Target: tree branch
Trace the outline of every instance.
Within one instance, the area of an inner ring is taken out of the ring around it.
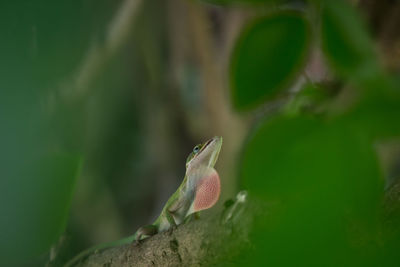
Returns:
[[[250,243],[248,240],[248,233],[255,209],[246,201],[247,193],[242,191],[238,195],[236,201],[227,202],[224,210],[218,213],[181,225],[173,231],[163,232],[143,241],[138,245],[130,244],[118,247],[110,248],[91,255],[81,262],[78,266],[184,266],[210,265],[222,262],[231,261],[238,257],[238,253],[250,248]]]

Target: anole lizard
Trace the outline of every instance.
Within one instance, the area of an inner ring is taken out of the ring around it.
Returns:
[[[68,262],[65,266],[72,266],[96,251],[102,250],[110,247],[119,246],[133,242],[137,243],[141,240],[156,234],[170,229],[185,222],[190,215],[196,215],[199,211],[211,208],[218,200],[220,193],[220,183],[219,176],[214,167],[219,155],[222,144],[222,137],[215,137],[202,144],[196,145],[186,160],[186,172],[183,181],[177,190],[168,200],[158,217],[153,224],[141,227],[133,235],[111,243],[101,244],[83,251]]]

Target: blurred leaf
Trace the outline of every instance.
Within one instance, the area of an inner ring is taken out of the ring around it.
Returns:
[[[247,5],[255,5],[267,3],[274,3],[285,2],[285,0],[202,0],[203,2],[207,2],[212,4],[221,5],[244,4]]]
[[[256,245],[254,260],[256,264],[267,263],[294,266],[327,265],[347,265],[365,263],[376,259],[376,251],[367,256],[369,250],[375,246],[373,241],[377,232],[377,210],[382,190],[382,179],[376,158],[368,139],[356,134],[337,121],[323,122],[306,117],[287,118],[281,116],[263,122],[256,130],[246,146],[241,167],[241,180],[249,192],[270,203],[271,209],[270,215],[256,220],[252,239]]]
[[[0,220],[0,256],[3,266],[13,266],[17,263],[29,260],[41,253],[46,252],[64,230],[73,188],[81,160],[77,140],[82,138],[82,123],[71,124],[72,120],[81,122],[82,112],[71,115],[73,109],[62,107],[58,97],[60,88],[67,83],[84,56],[89,40],[96,39],[96,34],[86,34],[100,23],[96,18],[99,14],[90,4],[76,1],[64,1],[54,2],[46,0],[38,2],[1,2],[0,14],[2,38],[0,53],[1,63],[0,98],[0,168],[1,172],[0,187],[0,209],[2,213]],[[54,121],[58,122],[62,127],[54,126]]]
[[[359,81],[379,74],[379,68],[372,44],[367,32],[357,11],[352,7],[348,1],[337,0],[339,1],[323,1],[322,24],[322,46],[325,54],[330,63],[341,76]]]
[[[296,115],[302,112],[317,113],[322,111],[317,109],[321,109],[322,105],[328,102],[332,96],[334,92],[330,91],[326,86],[322,87],[322,85],[309,82],[306,82],[302,87],[300,91],[295,94],[285,106],[285,113],[288,115]]]
[[[0,225],[2,232],[0,246],[0,251],[2,262],[9,264],[15,263],[30,259],[35,256],[48,250],[52,244],[56,241],[64,229],[68,215],[69,204],[72,197],[73,187],[80,163],[80,157],[67,154],[52,153],[46,156],[27,159],[25,155],[20,161],[18,166],[11,166],[1,171],[6,171],[8,175],[4,176],[1,184],[8,190],[1,197],[3,215],[5,220],[0,220]]]
[[[349,113],[342,116],[341,120],[354,130],[359,132],[359,133],[367,136],[371,142],[381,139],[386,138],[400,136],[400,125],[399,121],[400,115],[400,102],[396,99],[389,100],[387,99],[381,99],[373,98],[368,101],[364,101],[361,103]]]
[[[230,70],[230,75],[233,104],[239,110],[247,109],[260,104],[272,97],[281,89],[290,84],[293,80],[304,64],[310,39],[310,32],[308,22],[298,13],[280,12],[270,16],[259,19],[249,24],[242,33],[237,42],[232,56]]]

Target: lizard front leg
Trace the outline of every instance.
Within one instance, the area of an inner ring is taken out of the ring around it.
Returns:
[[[140,227],[137,231],[135,240],[135,244],[138,244],[139,242],[142,238],[147,236],[148,237],[152,236],[158,233],[158,227],[155,225],[148,225]]]
[[[144,239],[144,238],[152,236],[158,233],[159,231],[159,223],[155,223],[155,224],[143,226],[138,229],[136,233],[135,241],[134,241],[136,245],[139,244],[140,240]],[[176,222],[174,216],[174,211],[169,210],[171,209],[166,208],[162,213],[157,221],[161,218],[163,218],[164,217],[167,221],[169,225],[169,229],[176,228]]]
[[[200,218],[200,213],[198,212],[194,212],[196,213],[193,213],[185,217],[184,223],[186,223],[190,222],[194,220],[196,220]]]
[[[175,228],[176,230],[177,224],[174,217],[174,212],[169,211],[171,210],[166,209],[165,212],[165,216],[167,220],[170,225],[170,231],[174,230]]]

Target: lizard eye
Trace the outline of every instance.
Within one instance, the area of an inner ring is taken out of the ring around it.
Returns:
[[[195,154],[199,152],[200,148],[200,145],[196,145],[193,150],[193,154],[194,152]]]

